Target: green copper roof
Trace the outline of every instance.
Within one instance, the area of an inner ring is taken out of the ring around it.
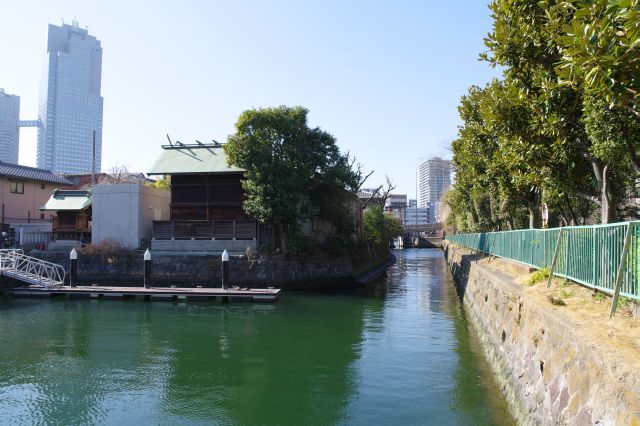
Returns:
[[[205,145],[187,145],[179,146],[174,144],[173,146],[163,146],[163,152],[153,165],[147,175],[154,175],[186,174],[197,173],[218,173],[241,172],[245,171],[244,169],[227,165],[225,152],[221,146]]]
[[[92,202],[91,196],[91,192],[86,190],[55,190],[52,195],[45,205],[40,208],[40,210],[55,211],[78,211],[86,208],[90,206]]]

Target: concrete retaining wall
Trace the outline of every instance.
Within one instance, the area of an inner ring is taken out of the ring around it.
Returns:
[[[475,262],[481,257],[457,246],[445,243],[445,255],[452,269],[460,294],[483,344],[484,350],[516,420],[519,424],[622,425],[640,425],[640,372],[636,369],[638,354],[619,351],[609,342],[598,341],[583,327],[568,315],[550,304],[546,305],[526,296],[522,287],[514,282],[514,277]]]

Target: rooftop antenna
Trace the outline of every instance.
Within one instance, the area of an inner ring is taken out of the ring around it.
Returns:
[[[184,146],[184,144],[178,140],[176,140],[176,144],[181,145],[179,146]]]
[[[173,146],[173,144],[170,138],[168,133],[167,132],[166,136],[169,142],[170,146]]]
[[[203,143],[196,139],[197,140],[195,140],[197,144],[202,145],[203,145]]]
[[[214,139],[212,139],[212,140],[216,146],[220,146],[221,144],[217,141]]]

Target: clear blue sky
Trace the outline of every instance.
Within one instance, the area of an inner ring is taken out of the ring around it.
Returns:
[[[47,23],[70,23],[74,17],[103,43],[102,93],[104,98],[103,170],[122,163],[132,171],[146,172],[166,141],[165,133],[184,142],[227,139],[239,114],[247,108],[286,105],[302,105],[310,109],[310,121],[335,135],[341,148],[354,154],[374,174],[368,183],[377,184],[388,174],[403,192],[415,197],[415,168],[420,158],[435,155],[449,155],[445,147],[455,138],[458,124],[457,103],[470,85],[481,85],[499,73],[477,59],[491,25],[488,7],[481,1],[275,1],[112,1],[68,0],[46,1],[3,0],[0,30],[0,87],[21,97],[21,118],[36,118],[42,65],[46,48]],[[20,163],[35,166],[36,129],[21,130]]]

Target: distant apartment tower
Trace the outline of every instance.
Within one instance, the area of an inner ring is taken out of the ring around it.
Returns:
[[[48,25],[48,35],[47,52],[44,64],[40,93],[39,119],[37,158],[38,167],[60,173],[91,173],[93,166],[93,134],[95,130],[95,172],[101,171],[103,108],[103,100],[101,93],[102,48],[100,42],[85,29],[79,28],[78,23],[74,20],[72,25],[64,24],[62,26]]]
[[[18,125],[20,105],[20,97],[18,96],[5,93],[4,89],[0,89],[0,161],[14,164],[18,164],[19,144],[19,129]]]
[[[452,173],[451,161],[443,159],[439,157],[433,157],[420,164],[419,169],[419,207],[427,207],[430,209],[429,213],[431,216],[431,222],[435,222],[439,220],[440,205],[443,195],[451,188],[451,171]]]

